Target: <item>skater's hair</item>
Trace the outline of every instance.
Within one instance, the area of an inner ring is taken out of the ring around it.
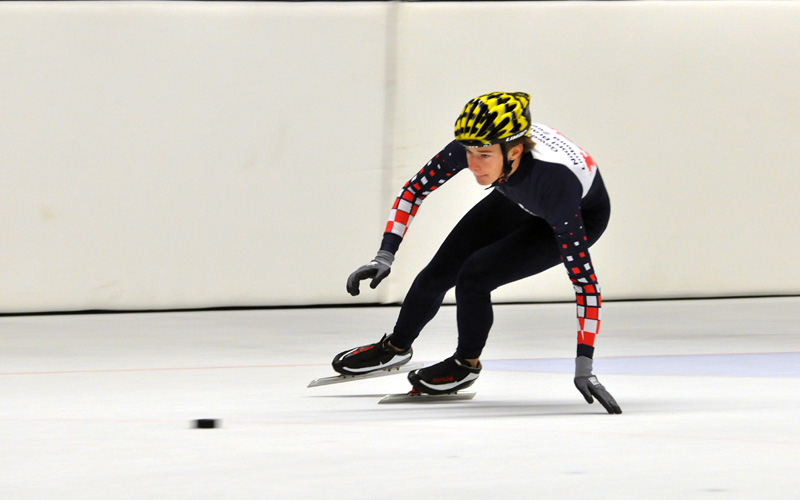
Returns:
[[[524,154],[534,149],[536,145],[535,141],[529,136],[526,135],[522,137],[511,141],[506,144],[507,151],[519,144],[523,144],[523,154]]]

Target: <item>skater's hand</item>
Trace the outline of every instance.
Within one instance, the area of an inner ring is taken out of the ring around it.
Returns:
[[[582,394],[588,403],[593,403],[593,396],[601,403],[608,413],[613,414],[621,414],[622,410],[613,397],[598,380],[596,376],[593,375],[588,377],[575,377],[574,382],[576,387]]]
[[[576,387],[590,405],[594,401],[593,397],[599,401],[609,414],[621,414],[622,410],[614,398],[598,380],[596,376],[592,374],[592,358],[581,356],[576,359],[576,371],[574,381]]]
[[[379,250],[375,258],[368,264],[360,267],[348,277],[347,284],[347,291],[353,296],[360,294],[359,287],[360,281],[371,278],[370,288],[374,289],[379,285],[382,280],[390,274],[391,269],[391,265],[394,259],[394,255],[386,250]]]

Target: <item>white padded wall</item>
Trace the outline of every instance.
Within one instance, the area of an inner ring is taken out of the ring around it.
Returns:
[[[178,2],[9,2],[0,4],[0,233],[0,312],[351,303],[401,300],[412,279],[464,211],[485,194],[466,171],[426,200],[399,251],[392,275],[381,287],[352,300],[343,290],[347,274],[374,256],[394,196],[406,180],[451,139],[453,121],[468,98],[496,88],[531,92],[534,119],[554,126],[589,151],[599,164],[612,197],[612,224],[592,253],[605,298],[741,295],[800,292],[793,249],[799,244],[795,143],[800,124],[799,2],[668,2],[398,2],[292,3]],[[547,300],[572,298],[565,271],[556,269],[496,292],[496,300]]]

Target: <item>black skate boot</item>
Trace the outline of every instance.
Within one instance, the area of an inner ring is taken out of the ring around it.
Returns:
[[[376,343],[359,347],[342,352],[333,359],[332,366],[335,371],[344,375],[359,375],[400,366],[407,363],[414,353],[412,348],[399,352],[389,345],[389,335],[384,335],[380,341]]]
[[[479,363],[477,368],[472,368],[466,360],[456,354],[446,360],[422,369],[411,371],[407,377],[416,391],[433,395],[453,393],[471,386],[478,377],[482,367]]]

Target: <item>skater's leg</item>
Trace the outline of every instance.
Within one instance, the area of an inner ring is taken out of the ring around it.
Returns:
[[[454,287],[462,265],[474,252],[504,237],[533,218],[511,202],[499,192],[492,192],[468,212],[449,234],[431,261],[417,276],[404,299],[391,339],[391,344],[402,349],[410,347],[423,328],[437,313],[447,291]]]
[[[410,372],[408,378],[416,391],[432,394],[450,393],[469,387],[477,379],[481,369],[480,357],[493,321],[491,292],[499,286],[527,277],[559,264],[561,257],[552,228],[541,218],[532,218],[505,237],[472,253],[461,266],[456,283],[457,317],[459,340],[456,352],[452,357],[434,365]],[[606,227],[609,211],[605,208],[591,213],[584,212],[584,219],[589,245],[594,243]]]
[[[459,338],[457,353],[475,365],[484,347],[493,322],[491,292],[500,286],[537,274],[561,263],[561,257],[552,228],[542,219],[536,217],[523,227],[502,239],[473,253],[462,265],[456,285],[457,319]],[[606,227],[608,211],[596,213],[584,213],[584,221],[590,246],[595,243]]]

